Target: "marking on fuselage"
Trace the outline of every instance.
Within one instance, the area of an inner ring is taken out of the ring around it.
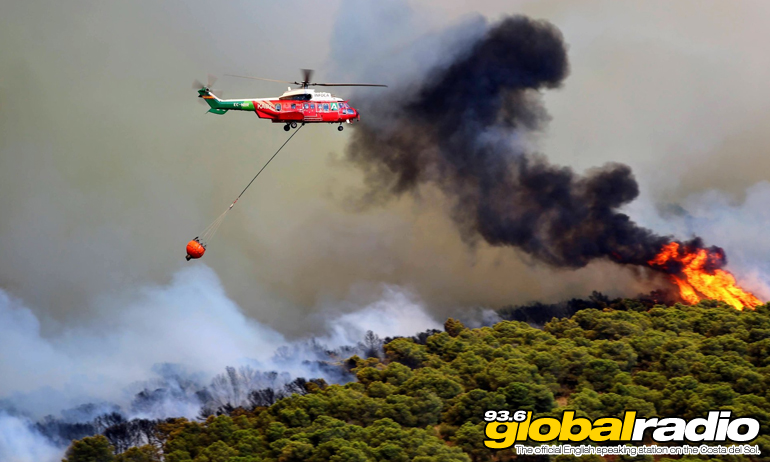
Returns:
[[[259,109],[266,109],[272,111],[276,111],[275,107],[270,103],[266,101],[259,100],[254,102],[258,103],[255,106]]]

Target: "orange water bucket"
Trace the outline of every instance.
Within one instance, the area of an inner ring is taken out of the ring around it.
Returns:
[[[204,255],[205,251],[205,246],[196,239],[191,240],[187,245],[186,250],[187,254],[186,259],[188,261],[192,259],[196,259],[200,258]]]

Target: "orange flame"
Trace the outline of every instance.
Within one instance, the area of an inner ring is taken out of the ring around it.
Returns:
[[[671,242],[663,247],[660,253],[652,260],[647,263],[654,267],[664,267],[670,262],[676,262],[683,266],[680,275],[669,274],[669,279],[679,287],[681,298],[689,303],[694,304],[705,298],[724,301],[742,311],[746,307],[753,308],[762,303],[757,297],[738,286],[734,277],[731,273],[721,269],[707,270],[706,265],[717,256],[711,255],[707,249],[698,249],[693,252],[681,248],[678,242]]]

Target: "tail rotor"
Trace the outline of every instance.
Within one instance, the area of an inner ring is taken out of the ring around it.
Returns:
[[[211,74],[208,74],[206,84],[204,84],[197,79],[194,80],[191,88],[199,92],[199,97],[202,98],[205,93],[210,93],[217,97],[221,99],[223,94],[224,93],[220,90],[212,88],[214,84],[217,80],[217,77]],[[202,99],[199,99],[199,103],[206,104]],[[200,93],[202,91],[204,93]]]
[[[211,91],[215,82],[217,81],[217,77],[211,74],[207,74],[207,82],[208,83],[204,84],[197,79],[194,80],[192,84],[192,89],[197,90],[203,89]]]

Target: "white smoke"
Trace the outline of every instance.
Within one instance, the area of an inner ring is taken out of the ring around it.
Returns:
[[[412,335],[422,330],[442,328],[442,324],[438,322],[426,313],[421,302],[414,295],[398,287],[385,285],[381,299],[356,311],[351,312],[329,320],[327,324],[327,330],[330,334],[318,340],[332,347],[339,347],[345,345],[353,345],[362,339],[368,329],[383,337],[392,337],[400,335]]]
[[[64,450],[51,444],[48,439],[39,433],[31,426],[31,422],[26,419],[10,415],[0,410],[0,461],[7,462],[59,462],[63,456]]]
[[[268,358],[276,347],[285,341],[282,336],[245,316],[225,294],[215,273],[202,264],[177,272],[169,285],[144,288],[136,291],[132,300],[105,300],[98,311],[111,314],[95,319],[90,323],[66,330],[52,337],[44,337],[40,331],[40,320],[19,301],[0,291],[0,374],[5,378],[0,385],[0,398],[13,393],[13,405],[37,416],[57,410],[62,406],[75,406],[86,399],[119,402],[126,400],[124,386],[132,382],[152,378],[151,367],[158,363],[173,363],[187,365],[212,375],[233,364],[243,363],[248,358]]]

